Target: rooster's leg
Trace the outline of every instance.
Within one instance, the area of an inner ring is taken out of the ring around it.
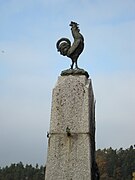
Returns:
[[[72,69],[73,69],[74,61],[72,61],[71,68]]]
[[[78,69],[77,61],[75,61],[75,68]]]

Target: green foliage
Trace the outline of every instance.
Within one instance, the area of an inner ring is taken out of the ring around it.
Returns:
[[[22,163],[22,162],[15,164],[11,164],[9,167],[7,166],[3,168],[0,168],[0,180],[44,180],[45,176],[44,174],[45,170],[46,169],[42,166],[39,167],[37,163],[36,166],[37,167],[32,167],[32,165],[28,165],[24,166]]]
[[[131,145],[130,148],[123,150],[121,147],[118,151],[117,149],[113,150],[112,148],[100,150],[101,149],[97,150],[96,155],[96,159],[100,173],[100,180],[131,180],[132,178],[132,173],[135,172],[135,149]]]
[[[123,150],[123,148],[121,148],[118,150],[116,149],[114,150],[111,148],[100,150],[100,149],[96,151],[96,162],[97,162],[100,174],[100,180],[131,180],[132,178],[132,173],[135,172],[135,146],[130,146],[130,148]],[[25,167],[22,162],[15,164],[11,164],[8,168],[8,166],[1,168],[0,169],[0,180],[44,180],[45,176],[45,167],[41,166],[39,168],[39,165],[37,163],[35,167],[34,167],[31,165],[26,164]]]

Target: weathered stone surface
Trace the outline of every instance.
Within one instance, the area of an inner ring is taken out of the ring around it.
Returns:
[[[94,146],[95,140],[95,130],[94,107],[94,99],[92,87],[91,80],[87,79],[86,76],[74,76],[71,75],[67,76],[63,76],[59,77],[57,84],[53,90],[52,103],[51,117],[50,128],[50,133],[48,143],[48,155],[46,167],[46,171],[45,180],[91,180],[91,172],[93,159],[92,152],[94,152],[95,144]],[[67,127],[70,132],[68,136],[67,132]]]

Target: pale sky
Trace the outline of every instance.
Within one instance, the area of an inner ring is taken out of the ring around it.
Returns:
[[[78,61],[79,67],[88,71],[92,80],[96,103],[96,147],[101,149],[110,147],[119,149],[120,147],[127,148],[131,145],[135,144],[135,54],[135,0],[55,0],[0,0],[0,94],[0,166],[10,165],[12,163],[17,163],[21,161],[25,164],[27,163],[35,165],[37,163],[44,165],[46,161],[47,143],[47,139],[46,134],[49,128],[52,95],[52,91],[62,70],[69,68],[71,63],[70,59],[59,55],[56,49],[56,43],[59,38],[66,37],[73,41],[71,34],[69,25],[70,21],[75,21],[80,24],[80,30],[85,39],[85,48]]]

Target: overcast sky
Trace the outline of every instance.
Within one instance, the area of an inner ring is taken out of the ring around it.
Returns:
[[[80,24],[80,29],[85,39],[85,48],[79,59],[79,67],[88,71],[92,80],[96,103],[96,147],[101,149],[110,147],[119,149],[120,147],[127,148],[131,145],[135,144],[135,0],[54,0],[0,0],[0,167],[21,161],[25,164],[27,163],[35,165],[37,163],[44,165],[46,161],[47,143],[46,133],[49,129],[52,90],[62,70],[69,68],[71,63],[70,59],[59,55],[56,49],[56,41],[62,37],[66,37],[73,41],[70,30],[69,24],[71,20]]]

